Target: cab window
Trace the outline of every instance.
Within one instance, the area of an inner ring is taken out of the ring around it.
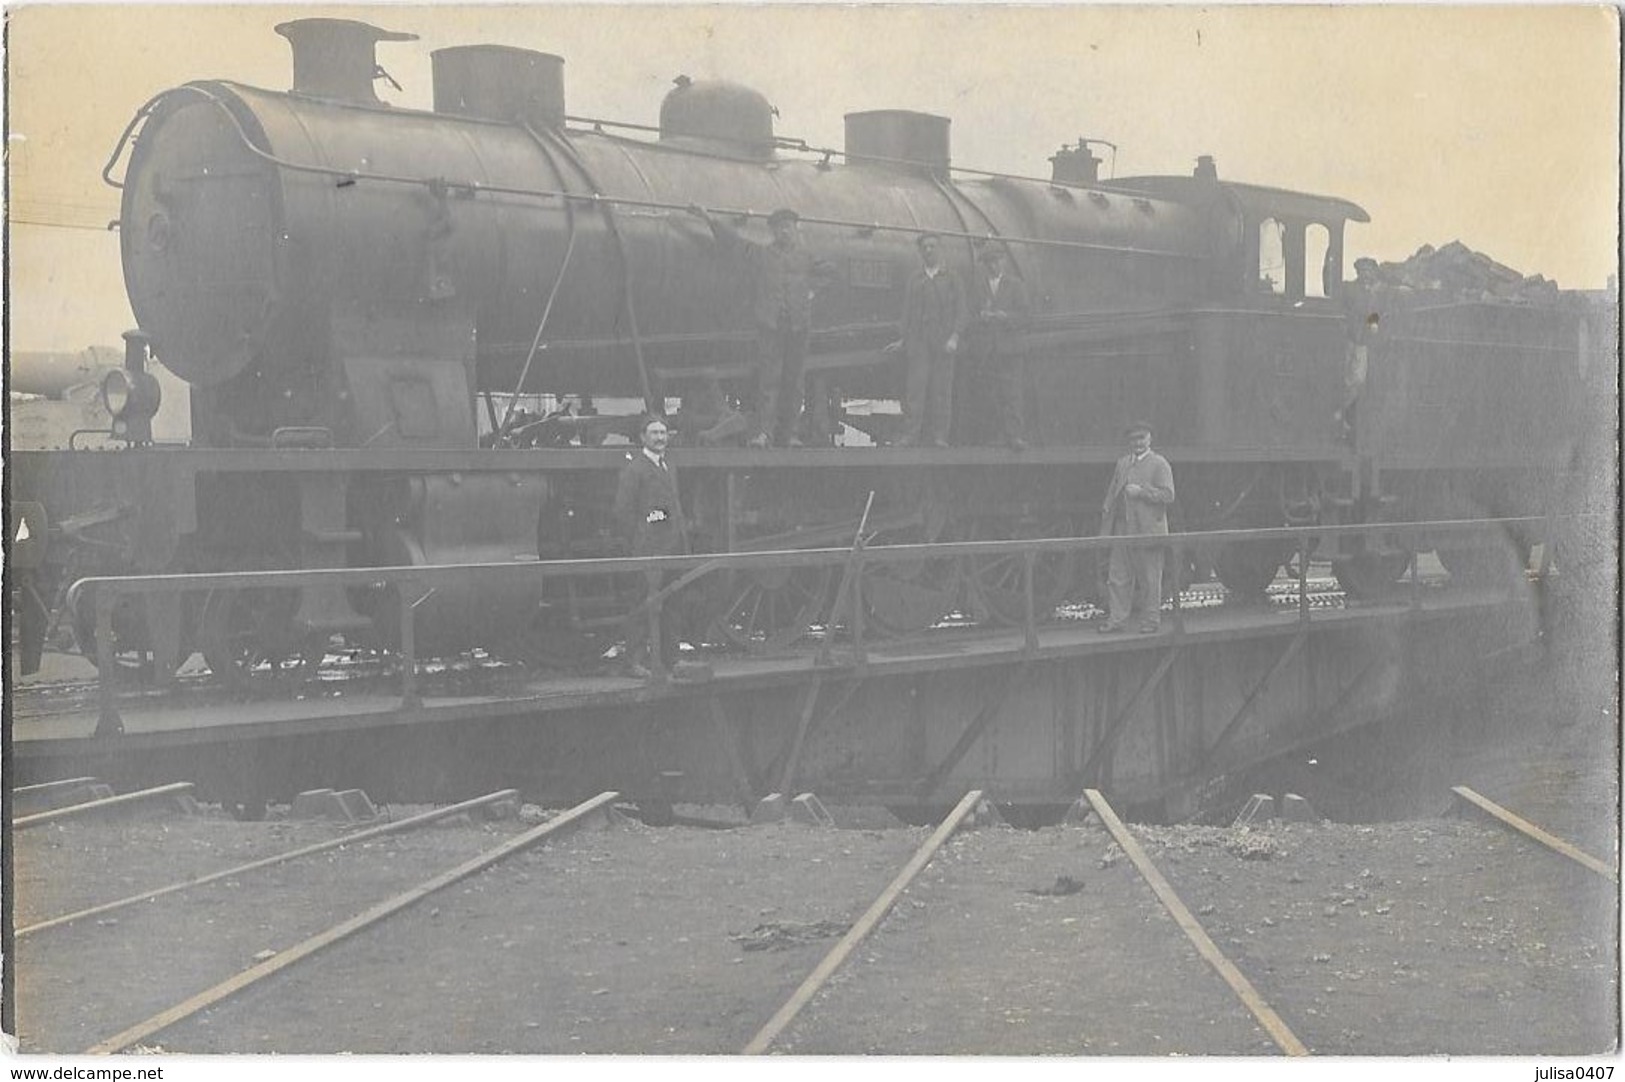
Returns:
[[[1259,223],[1258,244],[1258,289],[1283,296],[1286,290],[1287,274],[1284,239],[1285,229],[1281,222],[1273,218],[1268,218]]]

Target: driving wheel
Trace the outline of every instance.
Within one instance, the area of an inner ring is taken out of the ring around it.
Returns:
[[[970,604],[975,613],[1003,626],[1020,626],[1026,623],[1027,603],[1024,554],[1013,553],[970,558],[967,562]],[[1040,553],[1033,561],[1032,584],[1033,610],[1038,623],[1046,622],[1071,591],[1076,561],[1070,552]],[[1071,536],[1070,525],[1064,522],[1048,526],[1032,521],[1018,521],[1013,529],[1002,528],[998,523],[983,519],[972,523],[969,533],[974,540],[1028,539]]]
[[[303,681],[319,665],[325,653],[325,637],[300,631],[292,620],[299,607],[299,590],[284,588],[213,589],[206,595],[200,623],[203,656],[217,679],[236,687],[257,676]]]
[[[950,558],[918,558],[914,559],[866,561],[862,578],[863,597],[868,623],[877,633],[887,636],[902,636],[928,629],[950,615],[959,603],[963,582],[958,562]],[[888,546],[931,543],[943,539],[947,526],[946,511],[935,501],[929,502],[911,524],[878,533],[869,546],[871,550]]]
[[[1364,553],[1333,559],[1333,570],[1347,597],[1357,600],[1377,599],[1390,592],[1410,563],[1410,554],[1404,552]]]
[[[754,652],[775,652],[793,645],[824,617],[835,579],[835,568],[828,566],[817,567],[773,568],[734,574],[725,584],[723,608],[715,619],[714,628],[727,642]]]

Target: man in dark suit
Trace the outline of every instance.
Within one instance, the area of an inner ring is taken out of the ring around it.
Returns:
[[[906,357],[906,382],[903,406],[903,434],[898,444],[905,446],[919,444],[923,435],[933,446],[946,447],[951,423],[953,378],[960,336],[966,325],[967,308],[964,290],[958,276],[939,261],[940,236],[928,232],[917,239],[922,265],[906,283],[901,321],[901,345]]]
[[[967,336],[972,368],[991,384],[995,397],[1001,440],[1017,452],[1027,449],[1022,412],[1024,374],[1024,356],[1017,341],[1024,319],[1032,309],[1024,281],[1008,273],[1006,253],[1001,246],[990,245],[981,252],[970,298],[971,320]]]
[[[641,450],[630,455],[619,473],[614,509],[615,519],[634,556],[681,555],[688,551],[687,533],[681,508],[676,475],[665,454],[669,436],[663,417],[654,414],[644,419],[640,432]],[[648,678],[648,612],[641,605],[628,620],[626,652],[623,659],[629,676]],[[661,610],[662,658],[669,663],[675,659],[677,642],[676,606],[667,604]],[[652,570],[644,572],[646,598],[659,591],[675,573]]]
[[[809,344],[812,296],[835,279],[830,263],[813,257],[800,241],[798,213],[786,207],[775,211],[767,218],[773,240],[765,244],[746,238],[730,225],[711,216],[702,206],[688,208],[709,225],[715,239],[724,249],[741,255],[749,269],[752,293],[752,320],[756,331],[755,358],[757,385],[757,433],[749,443],[756,448],[772,444],[796,447],[803,445],[797,433],[803,398],[803,368]]]
[[[1131,423],[1125,431],[1131,452],[1118,460],[1103,506],[1102,534],[1121,536],[1168,533],[1168,508],[1175,500],[1173,476],[1166,458],[1151,450],[1152,432],[1148,424]],[[1121,630],[1138,613],[1138,632],[1149,634],[1158,632],[1162,594],[1163,551],[1154,547],[1129,548],[1119,545],[1110,550],[1108,573],[1109,619],[1099,630],[1103,633]]]

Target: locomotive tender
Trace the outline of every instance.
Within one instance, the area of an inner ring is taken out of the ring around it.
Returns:
[[[1354,447],[1331,420],[1342,396],[1344,227],[1368,216],[1346,200],[1222,180],[1206,157],[1191,175],[1100,179],[1086,140],[1059,150],[1045,179],[954,168],[947,118],[897,110],[848,114],[841,151],[777,137],[766,98],[734,83],[676,81],[654,130],[568,116],[560,57],[496,44],[435,51],[432,111],[390,107],[373,95],[376,44],[412,38],[347,20],[303,19],[277,27],[293,46],[294,88],[282,93],[211,79],[165,91],[138,111],[117,150],[124,277],[139,327],[108,393],[122,450],[17,453],[11,494],[36,543],[13,552],[25,638],[39,636],[70,581],[92,574],[471,563],[617,554],[606,510],[624,450],[599,445],[628,424],[590,412],[516,424],[520,396],[630,396],[691,411],[750,385],[749,283],[686,207],[701,203],[750,234],[780,205],[799,212],[804,243],[837,271],[814,301],[808,415],[826,446],[794,451],[692,446],[681,451],[686,506],[700,544],[717,551],[846,544],[870,490],[874,542],[1090,534],[1126,417],[1148,418],[1179,477],[1178,520],[1188,529],[1541,513],[1564,466],[1589,354],[1606,339],[1574,304],[1498,305],[1413,294],[1386,311]],[[885,448],[895,415],[846,413],[847,401],[899,398],[902,361],[888,351],[921,232],[941,233],[948,265],[967,275],[978,244],[1003,245],[1038,309],[1022,330],[1032,451],[978,447],[975,383],[960,382],[955,450]],[[160,599],[114,614],[118,650],[169,671],[199,645],[214,670],[229,674],[319,650],[334,637],[390,647],[395,606],[374,593],[220,590],[195,604]],[[623,588],[570,581],[522,591],[438,590],[417,610],[418,650],[602,648],[626,608]],[[957,610],[983,620],[1017,619],[1022,602],[1006,568],[888,567],[865,591],[877,629],[912,631]],[[766,574],[731,579],[695,600],[709,629],[745,644],[788,642],[826,615],[828,575]],[[144,422],[155,406],[148,353],[191,384],[192,438],[187,447],[153,446]],[[1287,553],[1261,543],[1208,554],[1232,591],[1260,591]],[[1331,552],[1349,590],[1378,589],[1404,562],[1377,549]],[[1034,585],[1048,606],[1089,592],[1089,570],[1058,561]],[[828,447],[837,420],[879,446]],[[87,653],[94,626],[83,611],[68,614]],[[1465,572],[1473,553],[1440,554]]]

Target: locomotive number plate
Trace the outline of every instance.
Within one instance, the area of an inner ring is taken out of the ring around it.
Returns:
[[[887,289],[892,287],[890,262],[878,259],[852,258],[849,262],[849,279],[852,286],[858,288]]]

